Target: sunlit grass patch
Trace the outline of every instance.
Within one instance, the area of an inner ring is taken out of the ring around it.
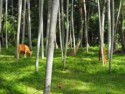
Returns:
[[[90,47],[88,53],[86,53],[86,49],[85,48],[81,49],[79,49],[75,57],[68,56],[67,55],[65,67],[64,69],[63,63],[61,59],[61,54],[60,49],[55,49],[54,55],[53,66],[51,92],[51,94],[124,94],[125,90],[124,91],[125,85],[125,62],[124,64],[125,59],[125,55],[123,54],[114,54],[113,56],[112,69],[112,74],[109,74],[109,63],[107,59],[106,65],[102,65],[101,61],[98,61],[98,51],[99,47],[97,46],[95,47]],[[14,57],[14,51],[15,51],[14,47],[11,48],[7,50],[3,49],[1,54],[0,55],[0,94],[40,94],[43,92],[45,75],[46,60],[46,56],[43,60],[40,56],[39,59],[39,71],[37,74],[35,71],[36,46],[34,49],[33,47],[33,52],[34,52],[32,57],[27,56],[27,58],[24,58],[22,53],[17,63],[15,58]]]

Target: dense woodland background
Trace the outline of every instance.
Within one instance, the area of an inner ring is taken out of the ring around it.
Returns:
[[[87,0],[86,3],[87,16],[88,24],[88,42],[90,46],[93,45],[99,44],[99,30],[98,7],[97,0]],[[15,45],[16,36],[18,20],[18,1],[16,0],[12,0],[8,0],[7,18],[7,25],[8,37],[8,41],[9,45]],[[32,0],[30,1],[31,19],[32,43],[33,46],[37,45],[38,30],[39,22],[39,0],[32,1]],[[119,1],[115,0],[115,4],[114,8],[115,8],[114,14],[115,18],[115,23],[117,23],[117,42],[121,43],[123,37],[121,33],[122,33],[122,21],[121,23],[124,13],[124,3],[122,3],[121,11],[119,17],[118,16],[119,9],[121,0]],[[74,21],[74,28],[76,40],[76,42],[79,36],[80,26],[81,24],[80,13],[79,11],[81,6],[81,2],[79,0],[75,0],[74,3],[74,11],[73,9],[74,15],[73,17]],[[102,9],[105,5],[105,22],[104,33],[105,37],[104,39],[105,43],[108,43],[108,23],[107,10],[106,3],[104,6],[105,0],[104,1],[100,1],[101,12],[102,10]],[[6,22],[6,5],[5,0],[4,0],[3,7],[2,25],[2,28],[1,37],[3,37],[3,44],[1,45],[5,45],[5,40]],[[44,22],[43,26],[44,38],[44,43],[46,39],[47,25],[47,10],[48,12],[47,0],[44,1],[43,16]],[[28,32],[28,24],[27,20],[26,20],[25,39],[25,43],[28,44]],[[64,24],[66,25],[66,1],[64,0]],[[58,46],[60,46],[59,39],[59,32],[58,28],[59,26],[57,24],[56,36],[57,34],[57,42]],[[68,23],[71,23],[71,2],[73,1],[69,1],[69,20],[70,22]],[[85,19],[84,10],[84,6],[82,6],[83,10],[83,22],[84,20],[83,32],[85,32]],[[85,45],[85,33],[83,33],[83,37],[82,44],[83,48]],[[22,14],[21,31],[22,31],[23,24],[23,8],[25,7],[22,7]],[[26,18],[27,19],[28,19],[28,15],[26,11]],[[116,22],[117,20],[117,16],[118,18],[118,22]],[[65,27],[65,31],[66,30],[66,26],[63,27]],[[22,35],[22,32],[21,32],[20,36]],[[24,2],[23,0],[23,4],[24,6]],[[12,2],[12,1],[13,1],[13,5]],[[25,10],[28,11],[27,9]],[[20,39],[21,42],[21,37]]]
[[[98,8],[97,1],[91,0],[87,0],[86,2],[87,16],[89,23],[88,31],[89,43],[90,45],[94,45],[98,43],[99,43],[99,35],[98,12]],[[7,13],[8,11],[7,22],[8,38],[9,45],[14,45],[15,40],[14,33],[16,37],[16,34],[17,30],[18,14],[18,0],[13,0],[13,9],[12,6],[12,0],[8,0],[8,8]],[[32,34],[32,38],[33,46],[37,45],[38,30],[39,22],[39,0],[30,0],[31,8],[31,20]],[[74,28],[76,39],[77,39],[79,33],[80,27],[80,15],[79,10],[80,4],[79,6],[79,1],[75,0],[74,3]],[[47,19],[47,0],[44,0],[44,7],[43,11],[44,25],[44,40],[46,37]],[[5,8],[5,0],[4,1],[3,8],[2,25],[2,33],[4,37],[5,35],[5,15],[6,17]],[[119,6],[119,1],[116,0],[115,3],[115,14],[117,14]],[[107,32],[108,30],[107,26],[105,26],[105,42],[108,42],[108,36]],[[64,0],[64,4],[65,22],[66,20],[66,1]],[[69,18],[71,18],[71,2],[70,0],[69,9]],[[26,35],[25,43],[28,44],[27,33],[27,28],[26,29]],[[59,35],[58,26],[57,27],[57,40],[59,39]],[[83,46],[85,46],[84,32],[83,35]],[[105,24],[107,24],[107,9],[106,12],[106,20]],[[103,1],[100,1],[100,3],[103,3]],[[26,14],[26,20],[27,18],[27,12]],[[57,41],[57,42],[59,46],[59,41]],[[117,16],[118,15],[115,15],[115,19]],[[22,21],[23,21],[23,17],[22,16]],[[22,11],[23,12],[23,9],[22,7]],[[26,23],[26,28],[27,26],[27,24]],[[21,26],[21,30],[22,31],[22,28]],[[104,4],[99,4],[102,5]],[[24,14],[22,13],[22,15]],[[84,14],[82,15],[84,16]],[[84,17],[83,18],[84,21]],[[21,34],[23,33],[21,32]],[[27,23],[27,20],[26,22]]]

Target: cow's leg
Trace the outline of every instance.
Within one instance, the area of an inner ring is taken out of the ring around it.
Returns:
[[[26,52],[24,52],[24,56],[26,59]]]

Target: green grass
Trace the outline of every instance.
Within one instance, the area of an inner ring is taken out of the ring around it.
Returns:
[[[53,69],[53,73],[51,89],[51,94],[124,94],[125,92],[125,55],[123,54],[117,54],[113,55],[112,74],[109,74],[108,69],[108,61],[105,66],[102,66],[101,62],[102,61],[98,62],[98,47],[90,47],[89,52],[87,55],[86,52],[84,48],[79,50],[77,54],[77,56],[73,57],[68,56],[66,64],[65,69],[63,69],[63,65],[61,61],[61,54],[59,49],[55,50],[54,56]],[[18,63],[15,62],[14,54],[15,52],[15,48],[10,46],[8,50],[2,48],[2,52],[0,54],[0,94],[41,94],[43,91],[44,86],[45,68],[46,59],[40,59],[39,64],[39,72],[35,74],[35,60],[36,48],[34,48],[34,52],[32,58],[29,57],[25,58],[21,55]]]

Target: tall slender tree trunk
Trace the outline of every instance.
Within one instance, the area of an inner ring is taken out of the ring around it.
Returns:
[[[2,29],[2,16],[3,4],[3,0],[0,0],[0,36],[2,37],[1,31]],[[1,42],[2,44],[2,39],[0,39],[0,53],[1,51],[1,44],[2,46]]]
[[[22,5],[22,0],[18,0],[18,23],[17,36],[17,42],[16,47],[17,45],[16,50],[16,59],[18,63],[19,54],[18,53],[18,49],[20,37],[20,33],[21,21],[21,17]]]
[[[21,42],[23,45],[24,41],[25,32],[25,28],[26,22],[25,24],[26,20],[25,21],[26,17],[26,0],[24,0],[24,4],[23,8],[24,6],[23,11],[23,24],[22,37],[22,42]]]
[[[31,39],[32,41],[31,36],[31,23],[30,10],[30,0],[27,0],[28,6],[28,29],[29,41],[29,46],[31,50],[32,48],[32,42]]]
[[[42,13],[41,12],[42,15],[40,15],[42,20],[41,25],[42,26],[41,29],[42,30],[41,37],[41,56],[43,60],[44,56],[44,37],[43,33],[44,35],[43,30],[43,11],[44,0],[41,0],[41,6],[40,4],[41,8],[41,9],[40,13],[41,11]]]
[[[45,80],[44,90],[44,94],[50,94],[51,81],[52,75],[52,71],[53,61],[54,47],[54,38],[56,30],[57,17],[59,6],[59,0],[53,0],[52,7],[52,15],[50,23],[50,31],[48,44],[49,46],[48,47],[46,65]]]
[[[86,4],[86,0],[83,0],[84,5],[84,9],[85,21],[85,35],[86,47],[86,51],[88,54],[88,24],[87,15]]]
[[[36,62],[35,65],[36,63],[35,67],[35,71],[38,72],[39,60],[40,46],[41,37],[43,30],[43,8],[42,10],[43,6],[43,0],[40,2],[38,2],[42,4],[41,5],[40,9],[41,7],[40,11],[40,15],[39,19],[40,18],[39,23],[39,27],[38,31],[39,29],[38,35],[37,48],[36,58]]]
[[[60,19],[61,21],[60,14],[60,0],[59,2],[59,10],[58,15],[58,19],[59,23],[58,21],[59,25],[59,32],[60,42],[61,54],[62,52],[61,56],[62,56],[61,58],[63,59],[63,50],[62,41],[62,36],[61,27],[61,23]]]
[[[105,16],[106,6],[105,8],[106,4],[106,0],[104,0],[102,10],[102,19],[101,28],[102,26],[101,30],[102,28],[101,33],[101,39],[102,43],[101,41],[102,49],[101,47],[103,57],[102,55],[102,63],[103,65],[107,62],[103,60],[105,59],[103,48],[104,46],[104,36],[105,28],[104,30],[105,24]]]
[[[98,9],[99,21],[99,25],[100,37],[100,44],[101,48],[100,46],[101,50],[102,63],[104,66],[104,59],[103,46],[103,40],[102,36],[103,38],[102,25],[101,13],[100,6],[100,0],[98,0]]]
[[[111,13],[111,17],[112,15],[111,20],[111,32],[112,30],[111,35],[111,45],[110,52],[109,65],[109,72],[111,75],[112,71],[112,56],[113,52],[114,40],[114,0],[111,0],[111,11],[112,9]]]
[[[42,29],[41,38],[41,46],[40,44],[41,48],[41,57],[43,60],[44,56],[44,37],[43,33],[44,35],[43,30],[43,15],[42,16],[41,13],[42,11],[42,15],[43,13],[43,11],[44,0],[39,0],[39,20],[41,17],[42,21],[41,25],[42,23],[41,27],[42,25],[41,31]],[[41,10],[41,9],[42,9],[42,10]]]
[[[108,45],[109,43],[108,50],[108,55],[110,60],[110,57],[111,53],[110,55],[111,50],[111,46],[110,48],[111,42],[111,0],[108,0],[108,1],[107,5],[108,3],[107,7],[108,6],[107,10],[108,8],[108,31],[109,41]],[[111,70],[111,62],[109,62],[109,73]]]
[[[52,4],[51,6],[52,1],[50,0],[48,0],[48,13],[47,17],[48,15],[47,24],[47,28],[46,41],[46,56],[47,54],[47,50],[48,44],[48,40],[50,28],[50,20],[51,14]]]
[[[6,0],[6,18],[5,16],[6,24],[6,31],[5,35],[6,45],[6,49],[8,49],[8,38],[7,25],[7,21],[8,11],[7,13],[8,9],[8,0]]]
[[[69,34],[69,0],[67,0],[67,7],[66,11],[67,15],[66,22],[66,39],[64,52],[64,62],[63,60],[64,68],[65,68],[66,59],[67,51],[68,38]]]
[[[62,37],[62,52],[61,52],[63,57],[62,58],[62,63],[64,60],[64,45],[65,47],[64,42],[64,34],[65,36],[64,29],[64,10],[63,6],[64,0],[61,0],[61,31],[62,35],[61,33]]]
[[[74,4],[74,0],[72,0],[72,4],[71,15],[71,20],[72,18],[71,22],[72,26],[72,30],[73,42],[73,46],[75,52],[75,36],[74,32],[75,34],[74,29],[74,15],[73,11],[74,9],[73,8]]]
[[[73,42],[72,33],[72,17],[70,17],[69,26],[69,41],[67,46],[69,49],[69,46],[72,50],[73,46]],[[72,14],[71,13],[71,15],[72,15]]]

